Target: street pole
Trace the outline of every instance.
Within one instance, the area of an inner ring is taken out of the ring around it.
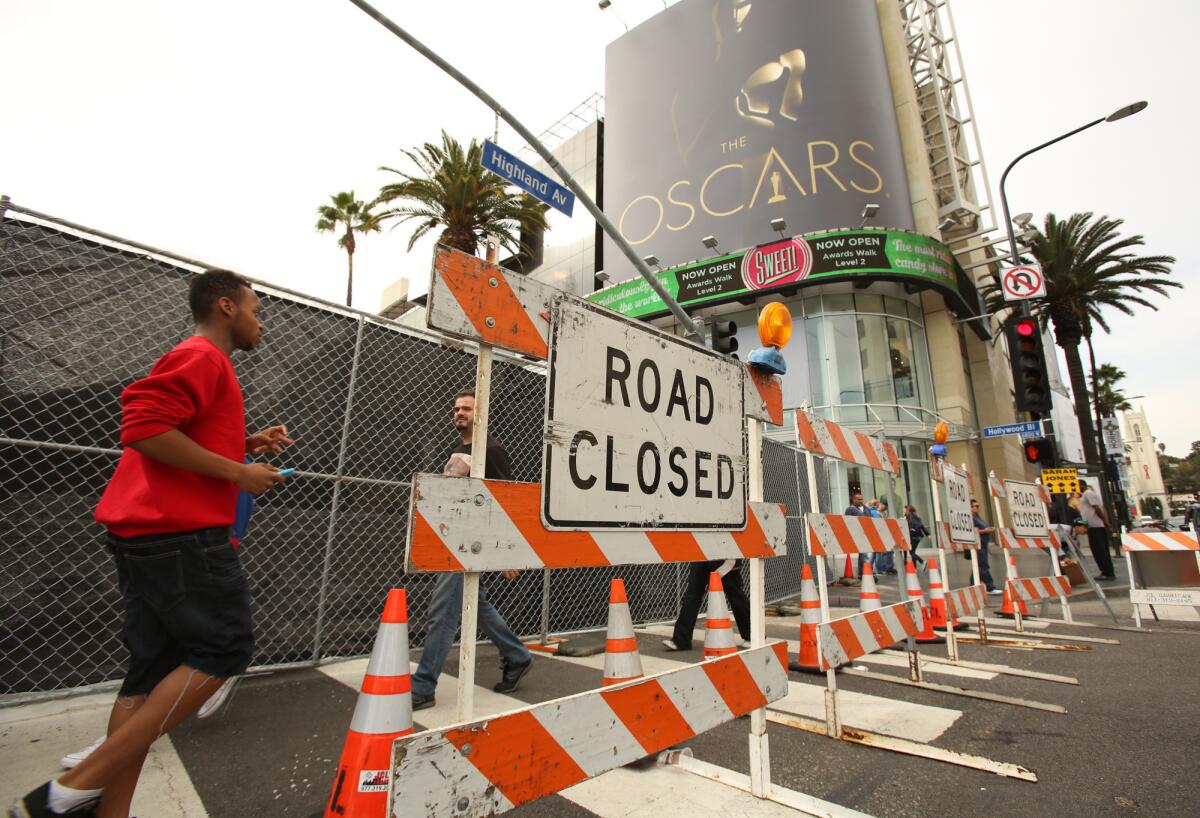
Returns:
[[[1083,131],[1105,122],[1113,122],[1143,111],[1149,104],[1144,101],[1138,101],[1117,110],[1107,116],[1094,120],[1023,152],[1008,164],[1000,178],[999,189],[1005,227],[1009,243],[1010,261],[1014,266],[1020,263],[1016,237],[1011,218],[1005,189],[1007,177],[1016,164],[1026,157]],[[1089,417],[1084,425],[1081,418],[1081,436],[1083,440],[1085,461],[1100,472],[1098,476],[1104,505],[1109,514],[1114,516],[1112,522],[1116,524],[1115,511],[1108,485],[1102,453],[1102,447],[1096,439],[1099,427],[1090,435],[1085,433],[1084,426],[1092,425]],[[1027,317],[1033,315],[1027,300],[1021,300],[1019,310],[1020,316]]]
[[[484,90],[445,60],[364,0],[348,0],[361,10],[461,84],[515,130],[560,177],[632,264],[653,291],[665,304],[684,330],[686,338],[703,346],[703,339],[696,324],[670,294],[637,253],[581,186],[534,134]]]

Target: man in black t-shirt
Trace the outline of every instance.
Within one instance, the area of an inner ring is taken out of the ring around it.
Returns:
[[[463,574],[459,572],[438,573],[427,618],[426,639],[418,668],[412,678],[412,707],[414,711],[434,706],[437,681],[460,624],[463,593]],[[488,599],[481,583],[479,594],[478,623],[500,652],[502,679],[493,688],[496,692],[511,693],[517,689],[520,679],[531,667],[531,655]],[[441,468],[444,474],[465,477],[470,475],[475,401],[473,391],[462,391],[455,397],[453,421],[462,441],[448,450]],[[485,479],[513,480],[511,465],[503,445],[489,435],[486,448]],[[505,578],[512,581],[518,574],[516,570],[504,572]]]

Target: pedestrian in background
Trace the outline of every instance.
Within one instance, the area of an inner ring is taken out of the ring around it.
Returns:
[[[263,339],[259,300],[249,281],[229,271],[213,269],[191,279],[187,300],[196,325],[195,333],[161,357],[147,375],[121,392],[121,457],[96,509],[94,518],[107,529],[106,544],[113,557],[125,608],[121,635],[130,655],[127,672],[110,715],[106,740],[70,771],[23,796],[9,811],[15,818],[45,818],[49,816],[127,816],[145,758],[151,744],[197,710],[224,681],[244,672],[254,652],[249,582],[230,539],[240,489],[255,496],[286,482],[273,465],[243,462],[246,454],[280,453],[291,441],[284,426],[273,426],[253,436],[246,436],[243,394],[229,356],[236,350],[252,351]]]
[[[1114,567],[1109,550],[1109,520],[1099,493],[1088,484],[1080,499],[1081,518],[1086,522],[1089,547],[1100,573],[1095,579],[1101,581],[1112,581],[1116,579]]]
[[[411,698],[413,711],[434,707],[437,682],[461,622],[463,591],[463,574],[459,572],[442,572],[437,575],[426,621],[426,638],[417,670],[412,676]],[[485,589],[481,583],[478,598],[478,624],[499,651],[501,659],[501,680],[492,689],[498,693],[510,693],[516,690],[521,679],[531,667],[532,658],[527,648],[513,632],[497,609],[488,601]],[[442,459],[443,474],[461,477],[470,476],[474,428],[475,396],[473,390],[463,390],[454,397],[452,421],[461,441],[450,447]],[[503,445],[489,434],[486,444],[485,479],[513,481],[510,459]],[[520,574],[515,571],[504,571],[504,577],[510,581]],[[462,639],[474,639],[476,634],[463,634]]]
[[[989,556],[988,548],[991,536],[995,531],[994,527],[988,525],[979,514],[980,506],[978,500],[972,499],[970,505],[974,525],[978,531],[980,539],[980,547],[978,551],[978,560],[980,580],[985,586],[987,593],[991,595],[1001,595],[1002,591],[996,588],[990,571]],[[963,554],[966,559],[970,560],[970,550],[966,549]]]
[[[905,507],[905,518],[908,524],[911,553],[914,564],[919,567],[926,561],[918,554],[918,546],[925,537],[929,536],[929,532],[914,506],[910,504]]]
[[[1199,540],[1200,538],[1200,493],[1194,494],[1193,499],[1188,505],[1185,511],[1183,529],[1186,531],[1189,521]]]
[[[878,575],[888,574],[893,575],[897,573],[894,566],[893,552],[889,551],[877,552],[872,555],[872,565],[874,573]],[[885,499],[873,499],[868,503],[869,515],[878,518],[886,518],[888,514],[888,505]]]
[[[743,641],[750,642],[750,603],[743,587],[741,569],[743,560],[714,560],[690,563],[687,583],[681,601],[681,608],[674,626],[672,638],[663,640],[662,645],[669,651],[691,650],[693,643],[693,634],[701,601],[708,587],[710,573],[715,572],[721,576],[725,595]]]
[[[844,516],[869,516],[867,507],[863,504],[863,495],[859,492],[854,492],[851,497],[850,505],[844,511]],[[859,577],[861,578],[864,565],[868,559],[867,555],[860,553],[858,557],[857,572]]]

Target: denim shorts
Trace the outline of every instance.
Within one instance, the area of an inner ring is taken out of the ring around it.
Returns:
[[[124,601],[123,640],[130,653],[129,669],[120,691],[121,696],[146,695],[175,668],[184,665],[214,677],[225,678],[241,674],[249,665],[254,649],[249,586],[246,575],[232,544],[228,527],[126,538],[107,535],[106,543],[113,556]]]

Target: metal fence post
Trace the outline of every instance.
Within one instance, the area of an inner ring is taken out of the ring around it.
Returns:
[[[332,553],[337,523],[343,473],[347,451],[347,442],[351,426],[355,389],[365,323],[364,318],[359,317],[346,401],[346,407],[340,441],[331,506],[319,592],[313,647],[313,661],[319,661],[321,657],[321,643],[332,558]]]

